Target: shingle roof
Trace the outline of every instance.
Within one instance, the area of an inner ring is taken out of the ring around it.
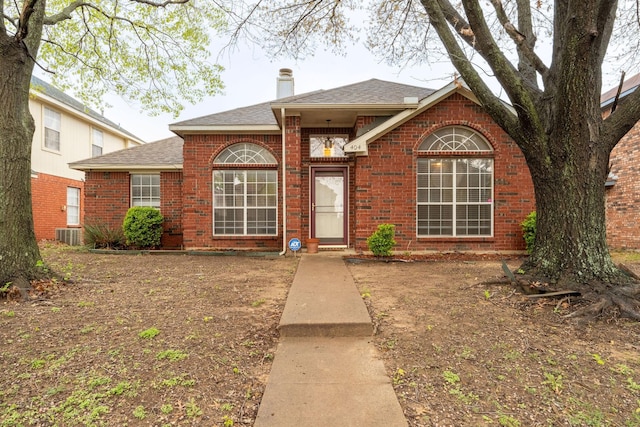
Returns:
[[[367,104],[374,105],[378,104],[389,105],[403,105],[405,97],[416,97],[420,100],[434,92],[434,90],[426,88],[375,79],[365,81],[327,90],[318,91],[282,99],[274,101],[274,103],[281,104],[337,104],[341,105],[356,104]]]
[[[260,126],[264,125],[279,126],[272,109],[274,105],[289,105],[293,107],[338,105],[343,107],[382,106],[386,107],[393,106],[393,109],[402,110],[406,109],[405,98],[417,98],[421,100],[433,94],[435,90],[380,80],[372,79],[366,81],[328,90],[322,90],[293,96],[187,120],[172,124],[177,127],[188,126]],[[70,163],[70,167],[81,170],[99,169],[124,170],[135,168],[174,168],[182,166],[183,159],[182,155],[183,139],[176,136],[137,147],[122,150],[97,157]],[[388,119],[388,115],[381,120]]]
[[[70,163],[69,166],[74,169],[84,170],[95,169],[118,169],[119,166],[129,168],[133,166],[138,167],[144,167],[146,166],[156,168],[163,167],[174,168],[182,166],[183,158],[183,139],[177,136],[176,136],[134,147],[113,152],[104,155]]]
[[[433,93],[434,89],[431,89],[374,79],[328,90],[321,90],[279,99],[250,106],[173,123],[171,126],[212,126],[235,125],[278,125],[277,121],[272,111],[272,105],[288,105],[292,106],[307,105],[395,105],[402,106],[406,97],[416,97],[420,100]]]
[[[37,92],[40,92],[81,113],[85,114],[98,121],[129,136],[134,139],[140,141],[144,141],[139,138],[119,125],[108,119],[99,113],[91,109],[77,100],[37,77],[32,75],[31,82],[31,88]]]
[[[246,107],[243,107],[223,112],[200,117],[172,124],[177,126],[219,125],[278,125],[270,107],[270,103],[267,102]]]

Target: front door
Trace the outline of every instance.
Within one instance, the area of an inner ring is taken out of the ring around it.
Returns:
[[[347,171],[347,167],[318,167],[311,169],[312,186],[311,191],[311,237],[319,238],[322,245],[347,245],[347,214],[346,210]]]

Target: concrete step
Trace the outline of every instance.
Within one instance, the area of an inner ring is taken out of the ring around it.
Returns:
[[[365,305],[340,255],[331,255],[317,254],[302,256],[278,327],[281,337],[299,337],[303,336],[334,337],[344,336],[355,337],[362,337],[371,336],[373,332],[372,322]]]

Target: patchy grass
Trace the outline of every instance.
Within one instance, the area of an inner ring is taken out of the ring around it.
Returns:
[[[249,267],[242,257],[207,257],[128,255],[99,255],[61,245],[47,244],[41,247],[44,268],[57,272],[67,280],[67,285],[60,277],[55,283],[39,284],[41,295],[29,303],[0,300],[0,383],[0,426],[135,426],[252,425],[264,388],[277,340],[276,328],[297,263],[295,258],[252,258]]]

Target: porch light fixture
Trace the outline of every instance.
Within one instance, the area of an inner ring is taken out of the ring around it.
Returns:
[[[323,153],[325,157],[330,157],[331,155],[334,144],[334,138],[328,135],[326,137],[325,135],[324,146],[324,151]],[[327,129],[328,131],[329,127],[331,121],[332,120],[328,119],[326,120],[327,124]]]

